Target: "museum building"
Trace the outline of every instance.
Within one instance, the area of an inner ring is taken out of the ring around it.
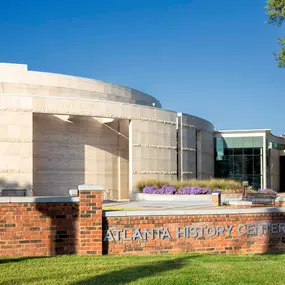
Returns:
[[[147,178],[159,178],[168,180],[219,177],[246,180],[255,187],[270,187],[279,191],[285,191],[285,181],[281,174],[285,172],[285,138],[271,135],[270,130],[216,131],[209,121],[191,115],[162,109],[161,103],[154,97],[137,90],[100,81],[65,75],[32,71],[28,70],[27,65],[1,63],[0,68],[0,190],[5,188],[26,188],[31,195],[68,195],[69,191],[81,184],[102,184],[105,188],[105,199],[129,199],[137,180]]]

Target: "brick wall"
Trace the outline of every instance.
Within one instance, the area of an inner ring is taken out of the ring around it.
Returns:
[[[78,231],[79,235],[79,241],[78,254],[82,255],[86,255],[93,254],[102,255],[102,191],[91,191],[87,190],[83,187],[79,193],[80,202],[79,211],[79,227]]]
[[[73,197],[24,197],[14,198],[0,197],[0,214],[0,256],[50,256],[64,254],[102,254],[102,186],[98,186],[81,185],[79,188],[79,196],[72,203]],[[59,202],[62,200],[72,201],[70,202]],[[6,201],[7,199],[11,201],[19,201],[13,202]]]
[[[265,213],[261,214],[241,214],[177,216],[144,216],[122,217],[103,217],[103,235],[105,239],[103,243],[103,252],[110,254],[145,254],[168,253],[193,252],[216,253],[237,253],[241,254],[250,253],[281,252],[285,252],[285,213]],[[154,234],[152,228],[161,229],[158,234],[156,229]],[[134,240],[125,240],[132,237],[132,235],[136,235]],[[177,228],[179,228],[180,233],[177,239]],[[187,227],[186,234],[189,237],[185,237],[185,227]],[[121,240],[117,240],[119,234]],[[216,235],[212,236],[215,230]],[[155,238],[151,238],[152,233]],[[238,231],[240,226],[240,234]]]
[[[77,241],[76,236],[78,208],[78,203],[1,203],[0,230],[0,256],[47,256],[61,254],[71,254],[76,252]]]
[[[215,253],[237,253],[242,254],[246,253],[285,252],[285,211],[276,208],[268,212],[268,210],[250,209],[256,213],[249,214],[247,210],[222,209],[223,214],[194,214],[182,215],[168,215],[163,216],[130,212],[125,212],[123,216],[115,216],[121,213],[109,212],[102,215],[102,186],[80,185],[79,190],[79,197],[48,198],[38,197],[24,197],[12,198],[0,197],[0,256],[49,256],[63,254],[98,255],[105,254],[144,254],[194,252]]]

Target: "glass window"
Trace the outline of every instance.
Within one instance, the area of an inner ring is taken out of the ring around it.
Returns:
[[[244,137],[243,140],[243,144],[244,148],[253,148],[254,144],[254,138],[252,137]]]
[[[242,175],[243,173],[243,156],[241,155],[236,155],[238,156],[234,156],[234,173],[235,177],[237,175]]]
[[[234,148],[234,155],[242,155],[243,153],[243,148]]]
[[[223,150],[224,149],[224,145],[223,138],[217,138],[216,141],[216,149],[219,150]]]
[[[233,155],[234,153],[234,148],[225,148],[224,150],[224,154],[227,155]]]
[[[253,148],[244,148],[243,150],[245,155],[253,155]]]
[[[244,143],[243,142],[244,138],[242,137],[235,137],[234,140],[234,148],[242,148],[244,147]]]
[[[263,147],[263,137],[254,137],[254,147]]]
[[[261,187],[261,184],[262,176],[253,176],[253,180],[252,185],[255,189],[257,189]]]
[[[225,148],[233,148],[234,146],[234,138],[224,138],[225,144]]]
[[[249,174],[249,175],[254,173],[253,160],[254,156],[250,155],[252,156],[246,155],[248,156],[244,156],[244,174]]]
[[[235,179],[241,181],[248,181],[250,185],[257,189],[260,185],[262,179],[261,172],[262,174],[263,141],[263,137],[242,137],[236,138],[224,138],[224,141],[219,138],[219,149],[216,148],[216,160],[215,173],[216,177],[227,178]],[[222,153],[221,146],[223,144],[223,151]]]
[[[256,174],[260,174],[261,172],[261,166],[262,156],[254,156],[253,159],[253,173]]]
[[[255,148],[253,149],[254,155],[258,155],[258,156],[262,155],[262,148]]]

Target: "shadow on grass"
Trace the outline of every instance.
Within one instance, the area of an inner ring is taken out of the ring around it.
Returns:
[[[161,273],[179,269],[183,267],[185,261],[192,258],[194,258],[197,256],[189,256],[191,257],[186,257],[156,262],[135,266],[124,268],[120,270],[108,272],[100,275],[91,277],[83,280],[72,283],[72,285],[87,285],[96,284],[100,285],[107,284],[117,285],[121,284],[125,284],[139,280],[147,277],[151,277],[157,275]]]
[[[43,259],[51,258],[52,257],[43,256],[40,256],[36,257],[27,257],[11,258],[5,258],[5,257],[0,259],[0,264],[12,263],[25,261],[26,260]]]

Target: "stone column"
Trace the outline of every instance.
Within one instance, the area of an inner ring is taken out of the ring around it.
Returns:
[[[212,205],[215,206],[221,206],[221,191],[217,190],[215,190],[212,194]]]
[[[78,185],[79,199],[79,211],[78,234],[78,255],[102,255],[102,196],[104,187],[101,185]]]

